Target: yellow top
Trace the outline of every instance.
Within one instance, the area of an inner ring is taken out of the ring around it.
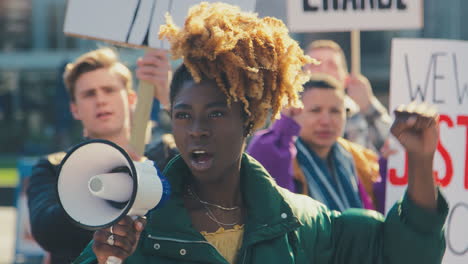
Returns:
[[[237,257],[237,253],[240,248],[242,244],[242,240],[244,232],[244,226],[235,225],[233,229],[224,230],[221,226],[216,232],[212,233],[208,233],[204,231],[200,232],[205,238],[205,239],[212,244],[229,263],[235,263],[236,257]]]

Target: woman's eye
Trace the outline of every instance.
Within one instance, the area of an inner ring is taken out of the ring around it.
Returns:
[[[215,111],[211,113],[208,115],[211,117],[217,118],[225,116],[224,115],[224,113],[220,111]]]
[[[188,119],[190,117],[188,113],[182,112],[177,112],[179,113],[175,113],[175,118],[178,119]]]

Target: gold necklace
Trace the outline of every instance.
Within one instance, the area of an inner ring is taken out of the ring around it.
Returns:
[[[189,194],[195,198],[198,202],[200,202],[207,212],[206,213],[207,216],[213,221],[218,224],[219,227],[228,226],[233,226],[238,224],[238,221],[231,223],[226,223],[222,222],[216,218],[212,211],[209,209],[208,205],[210,205],[218,208],[223,210],[230,211],[238,209],[241,207],[237,206],[229,208],[223,207],[224,206],[214,204],[204,201],[201,200],[192,189],[189,185],[187,189],[187,190]]]
[[[239,206],[229,207],[224,207],[220,205],[216,204],[201,200],[198,196],[192,189],[190,185],[187,188],[188,193],[192,196],[198,201],[204,205],[207,205],[215,207],[222,210],[229,211],[236,210],[240,208]]]

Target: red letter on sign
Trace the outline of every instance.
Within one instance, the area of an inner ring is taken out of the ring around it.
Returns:
[[[443,178],[439,178],[437,172],[433,173],[435,174],[436,181],[443,187],[445,187],[449,185],[453,176],[453,166],[450,155],[443,145],[442,144],[440,140],[439,140],[437,148],[441,155],[444,160],[446,171],[445,175]],[[445,115],[440,115],[439,123],[443,122],[447,123],[448,127],[453,127],[454,125],[452,121],[449,116]]]
[[[449,153],[439,139],[437,150],[441,155],[444,161],[446,169],[445,177],[439,178],[438,172],[434,172],[435,179],[443,188],[449,185],[453,177],[453,164]],[[390,183],[394,185],[401,186],[408,184],[408,159],[406,154],[405,156],[405,170],[403,176],[398,176],[396,170],[397,169],[389,169],[388,174],[389,179]],[[439,122],[445,122],[450,129],[454,124],[450,117],[446,115],[440,115]],[[468,116],[463,117],[465,118],[459,117],[458,119],[458,123],[464,124],[468,127]],[[465,188],[468,189],[468,166],[465,166]],[[468,163],[468,141],[467,144],[467,161],[464,163]],[[467,139],[468,137],[468,129],[467,131]]]
[[[407,184],[408,182],[408,160],[406,152],[405,155],[405,167],[403,176],[401,177],[397,175],[396,169],[389,169],[388,174],[389,172],[389,180],[391,184],[399,186],[403,186]]]
[[[465,138],[466,143],[465,150],[465,173],[464,188],[468,190],[468,116],[458,116],[457,119],[457,125],[463,125],[467,127]]]

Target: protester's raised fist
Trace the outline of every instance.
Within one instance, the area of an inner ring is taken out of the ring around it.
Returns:
[[[391,128],[391,132],[398,140],[406,150],[407,152],[419,155],[433,155],[437,146],[439,129],[438,128],[438,120],[439,116],[435,108],[426,104],[411,103],[408,105],[404,105],[400,106],[394,111],[395,115],[395,120]]]
[[[352,98],[359,106],[361,111],[367,111],[367,110],[371,104],[371,101],[374,96],[371,85],[368,79],[364,76],[360,74],[352,74],[348,76],[345,85],[348,96]]]
[[[290,107],[282,110],[281,113],[286,116],[293,119],[302,112],[303,108],[297,107]]]

